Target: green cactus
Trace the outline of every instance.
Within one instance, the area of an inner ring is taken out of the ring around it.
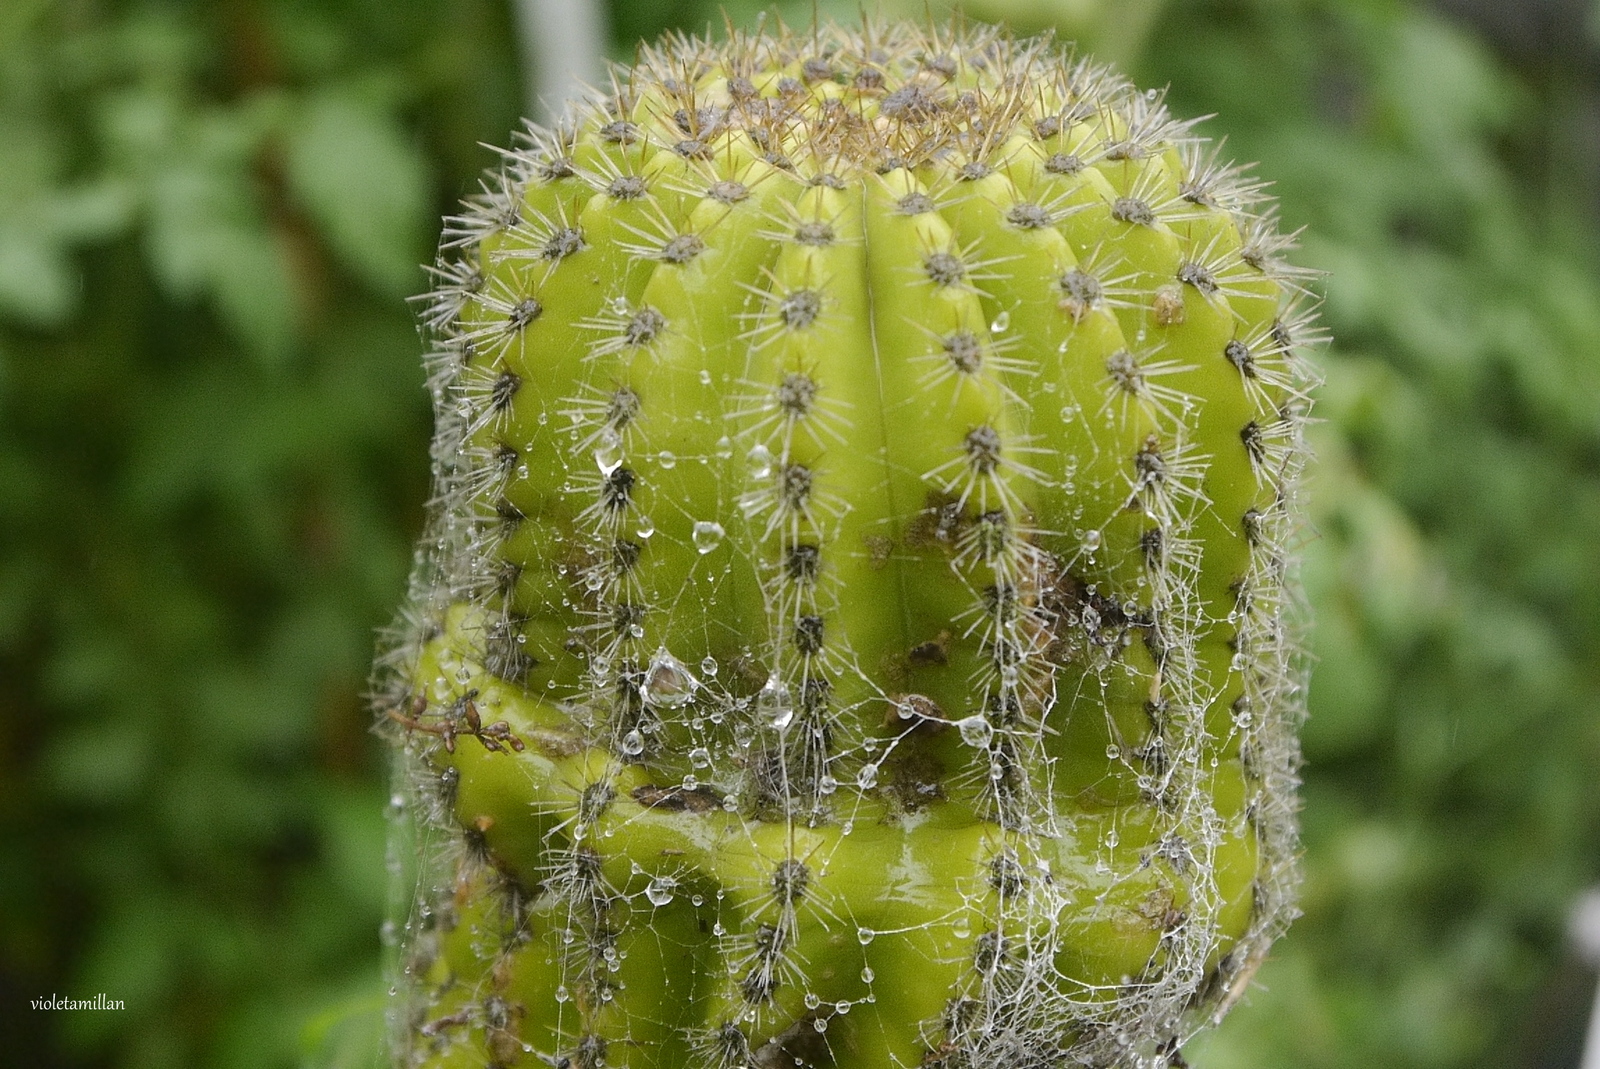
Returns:
[[[380,671],[380,712],[398,744],[415,893],[403,929],[395,1049],[403,1065],[862,1069],[1181,1065],[1181,1042],[1228,1007],[1292,912],[1296,716],[1301,705],[1290,550],[1310,375],[1300,352],[1315,336],[1304,272],[1290,266],[1260,183],[1206,151],[1187,124],[1101,66],[992,31],[869,27],[666,41],[555,131],[533,128],[445,235],[425,318],[435,339],[436,495],[407,613]]]

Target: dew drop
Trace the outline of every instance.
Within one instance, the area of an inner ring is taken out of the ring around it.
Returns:
[[[819,1017],[813,1020],[813,1029],[818,1033],[823,1033],[827,1031],[828,1025],[828,1019],[824,1017]]]
[[[703,769],[709,767],[711,763],[711,755],[708,749],[704,747],[697,747],[690,751],[689,756],[692,766],[698,769]]]
[[[636,535],[641,539],[650,539],[656,531],[653,523],[649,518],[644,518],[636,530]]]
[[[859,943],[864,946],[868,945],[872,943],[877,933],[872,929],[865,927],[858,927],[857,932],[857,938]]]
[[[701,369],[699,373],[699,380],[702,385],[710,386],[712,382],[712,377],[710,371],[707,369]]]
[[[656,458],[660,466],[664,469],[670,469],[674,468],[677,462],[676,454],[670,451],[663,450],[658,453]]]
[[[873,788],[876,784],[878,779],[879,767],[875,762],[863,766],[857,777],[858,786],[864,790]]]
[[[653,879],[648,886],[645,893],[647,898],[654,906],[663,907],[669,904],[673,899],[677,881],[670,877],[663,876]]]
[[[1063,406],[1059,412],[1059,416],[1062,421],[1066,423],[1072,422],[1077,416],[1079,411],[1076,405],[1069,404]]]
[[[820,1004],[821,1000],[819,996],[813,992],[807,992],[804,998],[804,1002],[807,1008],[813,1010],[817,1009]]]
[[[607,429],[597,438],[594,453],[596,465],[603,476],[610,476],[620,465],[622,460],[621,437],[613,430]]]
[[[992,727],[982,715],[972,715],[958,721],[957,726],[963,741],[968,745],[977,748],[987,748],[992,738]]]
[[[1115,744],[1107,745],[1105,752],[1108,760],[1119,760],[1121,756],[1120,747]]]
[[[699,785],[699,779],[695,776],[691,774],[684,776],[681,782],[683,790],[692,792],[698,789]]]
[[[653,656],[646,674],[643,688],[645,700],[654,705],[670,708],[680,707],[690,700],[699,684],[682,662],[662,646]]]
[[[624,754],[631,756],[636,756],[642,753],[644,747],[642,735],[636,730],[631,730],[624,737],[621,744],[621,748]]]
[[[700,663],[701,670],[706,676],[714,678],[717,674],[719,669],[718,663],[713,657],[708,655]]]
[[[989,325],[991,333],[998,334],[1002,333],[1008,329],[1010,325],[1010,313],[1007,311],[1001,311]]]
[[[875,978],[875,974],[871,967],[864,967],[861,971],[861,979],[863,983],[872,984]],[[858,931],[858,939],[861,931],[865,931],[865,928]]]
[[[765,445],[758,443],[749,450],[747,457],[751,477],[757,479],[764,479],[770,476],[772,471],[774,458],[771,452]]]
[[[837,1014],[842,1015],[848,1014],[852,1005],[848,1000],[841,1000],[835,1003],[834,1008]]]
[[[794,710],[788,686],[781,679],[775,670],[768,678],[756,697],[755,705],[757,717],[764,725],[780,732],[786,729],[793,720]]]
[[[727,459],[731,457],[733,452],[733,445],[730,437],[724,435],[717,441],[715,449],[716,455],[722,459]]]
[[[707,520],[702,520],[694,522],[692,536],[697,552],[702,555],[709,554],[720,544],[725,534],[724,528],[718,522]]]
[[[1085,547],[1091,554],[1100,547],[1102,537],[1101,531],[1092,529],[1085,532],[1083,539],[1083,543]]]

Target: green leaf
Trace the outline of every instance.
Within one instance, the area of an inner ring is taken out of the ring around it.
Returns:
[[[288,178],[292,193],[317,222],[337,256],[356,276],[379,293],[398,296],[414,291],[423,280],[417,264],[423,253],[428,220],[428,182],[424,162],[395,119],[347,90],[333,89],[311,96],[290,128],[287,149]]]

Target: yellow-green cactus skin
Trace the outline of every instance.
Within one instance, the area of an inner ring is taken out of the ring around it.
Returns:
[[[410,908],[400,927],[394,1057],[404,1067],[556,1066],[565,1069],[1027,1069],[1182,1065],[1181,1043],[1228,1007],[1292,913],[1299,681],[1292,555],[1315,329],[1304,271],[1291,267],[1260,182],[1217,158],[1161,101],[1090,61],[994,31],[868,27],[665,41],[554,129],[532,128],[446,231],[425,311],[437,418],[435,496],[403,627],[380,663],[379,714],[399,753]]]

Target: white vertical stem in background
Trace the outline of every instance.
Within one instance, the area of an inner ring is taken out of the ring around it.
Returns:
[[[1581,1069],[1600,1069],[1600,987],[1597,987],[1596,997],[1589,1024]]]
[[[1570,934],[1579,954],[1593,967],[1600,969],[1600,887],[1583,894],[1573,910],[1570,922]],[[1600,1069],[1600,989],[1597,989],[1596,998],[1590,1021],[1580,1069]]]
[[[531,118],[544,123],[559,117],[568,101],[583,94],[585,85],[597,86],[603,73],[607,26],[601,0],[513,0],[525,84],[525,105]]]

